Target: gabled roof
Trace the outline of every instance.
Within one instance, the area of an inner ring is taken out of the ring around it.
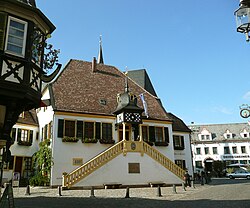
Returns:
[[[173,114],[171,113],[169,113],[170,118],[173,120],[173,124],[172,125],[173,131],[182,132],[191,132],[191,131],[182,120]]]
[[[245,130],[248,132],[250,132],[250,127],[248,123],[230,123],[226,124],[212,124],[194,125],[190,125],[189,128],[192,129],[191,139],[194,141],[199,141],[199,136],[197,135],[201,134],[204,129],[209,132],[212,136],[212,140],[216,141],[229,140],[240,140],[249,139],[248,137],[246,138],[242,138],[240,134],[241,133]],[[224,135],[226,132],[230,132],[232,134],[232,138],[228,139],[225,138]]]
[[[17,123],[18,124],[25,124],[29,125],[38,126],[38,119],[36,113],[36,111],[35,110],[32,110],[28,111],[24,111],[24,115],[23,117],[19,117]]]
[[[135,82],[146,90],[153,95],[157,97],[157,95],[152,84],[150,79],[145,69],[138,69],[140,70],[136,70],[128,71],[127,74],[128,76],[135,81]]]
[[[102,64],[96,64],[96,69],[93,71],[91,62],[76,60],[70,60],[64,69],[54,82],[50,84],[51,98],[53,109],[59,111],[96,114],[109,115],[113,115],[113,113],[117,107],[117,94],[124,92],[125,75],[115,67]],[[160,99],[149,93],[130,78],[128,78],[128,84],[131,93],[135,94],[139,98],[140,93],[143,93],[148,106],[149,118],[159,120],[172,121],[161,104]],[[138,98],[138,106],[143,108],[142,102]]]

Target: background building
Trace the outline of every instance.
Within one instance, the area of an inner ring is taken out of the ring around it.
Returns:
[[[3,183],[8,181],[12,179],[15,172],[19,175],[20,185],[26,185],[31,174],[33,170],[32,167],[32,157],[34,153],[38,151],[39,147],[39,142],[38,138],[39,132],[38,122],[35,110],[31,111],[26,111],[20,114],[19,118],[17,122],[13,127],[11,133],[11,138],[13,139],[12,144],[10,148],[11,154],[10,162],[3,164]]]
[[[191,125],[189,126],[192,131],[191,138],[192,150],[193,156],[193,160],[195,171],[203,169],[214,172],[215,174],[221,172],[226,165],[238,163],[246,164],[250,164],[250,127],[248,123],[233,123],[231,124],[220,124],[198,125]]]

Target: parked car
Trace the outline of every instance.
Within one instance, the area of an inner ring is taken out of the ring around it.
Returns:
[[[245,178],[250,179],[250,172],[249,172],[246,170],[241,168],[239,169],[238,169],[231,173],[227,173],[227,177],[231,178],[229,179],[240,178]]]

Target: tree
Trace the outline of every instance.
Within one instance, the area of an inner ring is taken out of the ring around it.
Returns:
[[[38,186],[45,185],[49,183],[50,181],[50,175],[51,169],[53,165],[52,151],[50,147],[49,148],[50,142],[49,140],[45,140],[45,141],[39,143],[39,147],[40,147],[39,151],[34,154],[33,159],[34,176],[29,181],[31,185]]]

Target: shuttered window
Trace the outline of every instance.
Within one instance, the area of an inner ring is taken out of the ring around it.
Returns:
[[[94,122],[85,122],[84,127],[84,138],[88,138],[89,139],[94,138]]]
[[[102,139],[107,140],[112,140],[112,124],[110,123],[102,123]]]
[[[177,150],[184,150],[185,146],[184,145],[184,136],[175,135],[173,136],[174,142],[174,149]]]
[[[76,124],[75,126],[76,122],[73,120],[65,120],[65,131],[64,136],[71,137],[75,137],[76,130],[75,128]]]
[[[163,128],[161,127],[155,127],[155,141],[158,142],[163,142]]]

